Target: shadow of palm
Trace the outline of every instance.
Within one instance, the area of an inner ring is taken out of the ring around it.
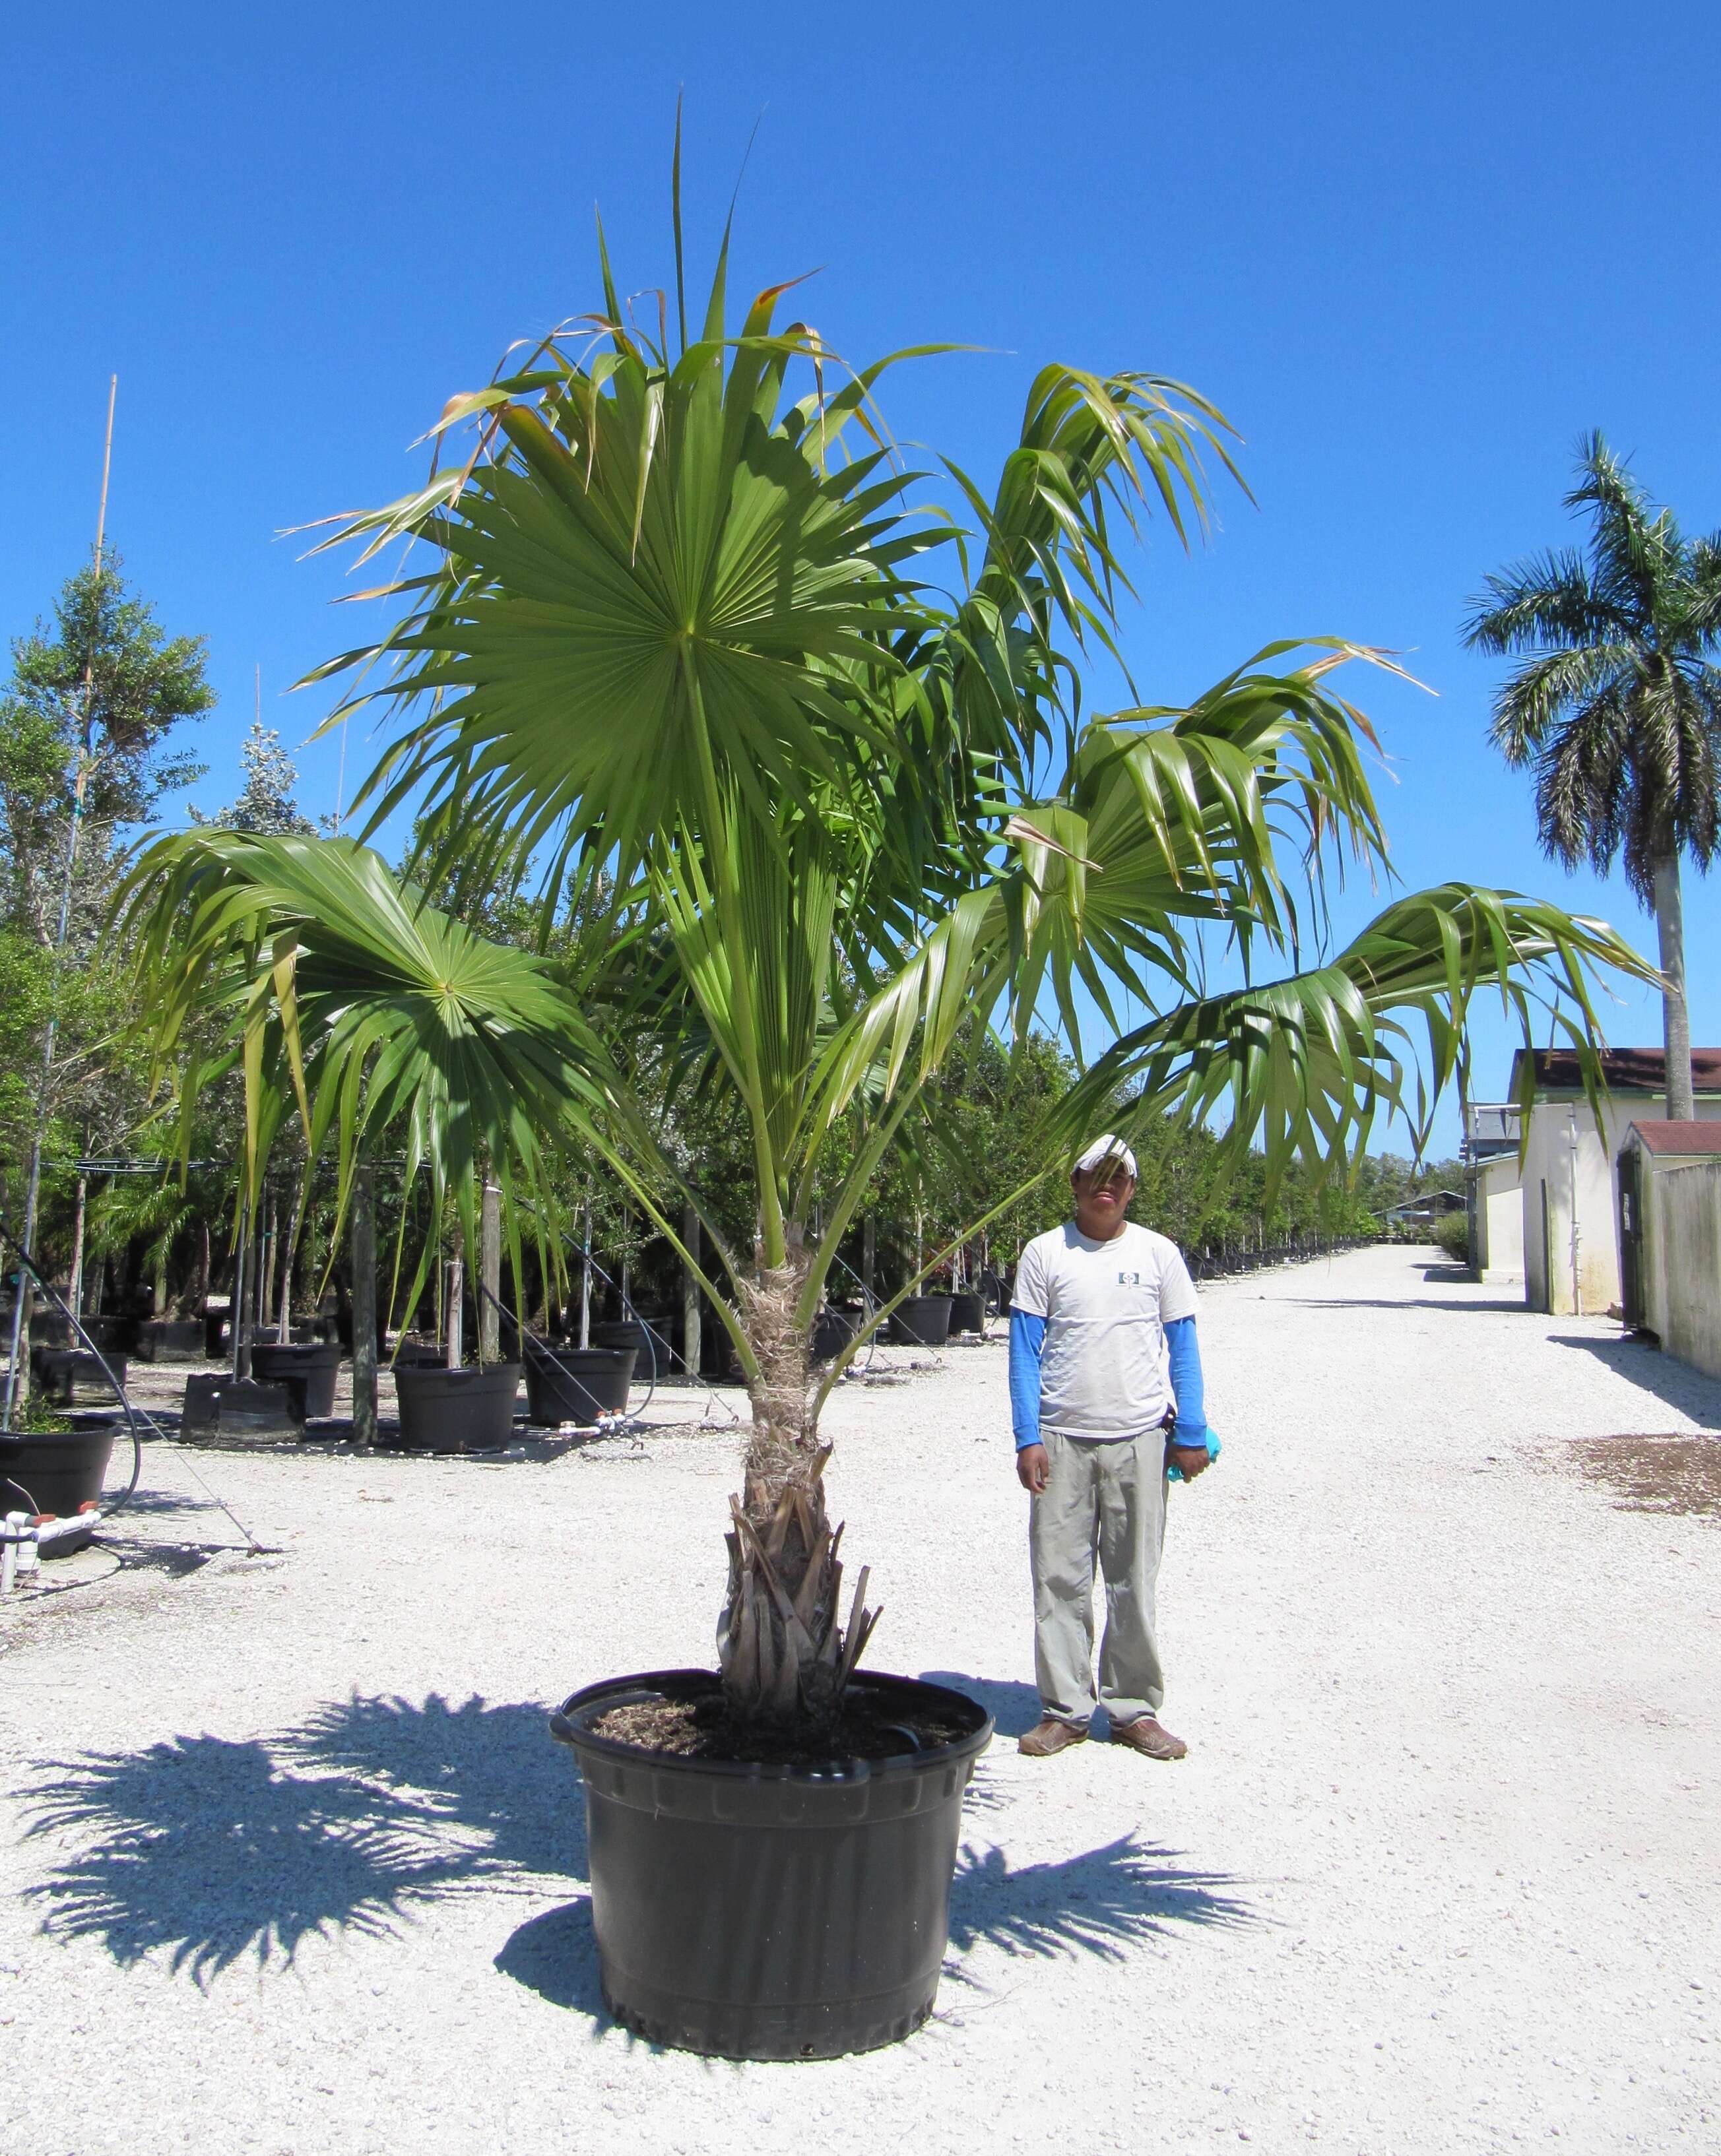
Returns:
[[[400,1698],[355,1698],[320,1707],[302,1727],[263,1741],[177,1737],[140,1750],[54,1762],[25,1796],[30,1836],[69,1835],[81,1845],[28,1892],[43,1911],[44,1929],[63,1937],[97,1937],[124,1966],[157,1949],[201,1984],[247,1954],[261,1966],[290,1962],[306,1938],[344,1930],[390,1932],[413,1907],[483,1884],[493,1887],[541,1875],[584,1878],[583,1820],[578,1783],[549,1744],[542,1707],[470,1700],[456,1707],[434,1695],[419,1707]]]
[[[1240,1883],[1229,1875],[1185,1869],[1172,1861],[1175,1854],[1126,1837],[1064,1861],[1011,1867],[1000,1850],[962,1848],[952,1888],[950,1943],[959,1953],[988,1943],[1012,1955],[1045,1958],[1084,1951],[1113,1961],[1123,1959],[1127,1948],[1188,1924],[1236,1928],[1260,1922],[1248,1903],[1226,1890]]]

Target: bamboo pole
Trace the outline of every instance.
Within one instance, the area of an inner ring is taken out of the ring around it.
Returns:
[[[378,1349],[375,1217],[373,1170],[367,1163],[356,1168],[351,1209],[352,1303],[353,1327],[352,1363],[353,1434],[357,1443],[372,1445],[376,1441],[378,1418]]]

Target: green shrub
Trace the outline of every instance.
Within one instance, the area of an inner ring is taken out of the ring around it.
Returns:
[[[1469,1261],[1468,1221],[1467,1213],[1460,1211],[1441,1215],[1434,1224],[1434,1239],[1441,1249],[1456,1261],[1466,1263]]]

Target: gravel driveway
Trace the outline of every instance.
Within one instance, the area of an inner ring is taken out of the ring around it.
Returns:
[[[80,2156],[99,2152],[737,2151],[1318,2148],[1360,2152],[1717,2147],[1721,1838],[1717,1822],[1720,1522],[1703,1509],[1657,1510],[1652,1480],[1613,1485],[1598,1438],[1721,1430],[1721,1391],[1596,1320],[1543,1320],[1400,1248],[1210,1289],[1200,1320],[1222,1462],[1174,1502],[1161,1597],[1172,1682],[1164,1718],[1193,1748],[1174,1768],[1100,1743],[1036,1763],[1011,1741],[1035,1719],[1022,1498],[1011,1474],[1002,1343],[962,1348],[902,1384],[847,1388],[832,1410],[834,1501],[886,1608],[873,1661],[972,1688],[999,1723],[971,1797],[938,2015],[907,2045],[826,2066],[741,2066],[656,2052],[606,2023],[598,1999],[577,1779],[544,1733],[545,1707],[599,1674],[709,1659],[736,1440],[667,1426],[646,1439],[504,1463],[146,1450],[144,1507],[120,1522],[126,1561],[105,1579],[0,1612],[0,1739],[7,1812],[0,1916],[0,2151]],[[276,1553],[249,1558],[194,1468]],[[1680,1490],[1702,1489],[1705,1455],[1684,1447]]]

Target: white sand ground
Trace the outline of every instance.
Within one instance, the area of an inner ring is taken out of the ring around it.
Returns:
[[[743,2067],[652,2051],[604,2020],[589,1929],[578,1779],[542,1729],[547,1705],[598,1674],[708,1658],[734,1442],[688,1434],[509,1464],[146,1451],[147,1502],[125,1532],[166,1548],[238,1539],[196,1493],[194,1464],[280,1556],[218,1555],[193,1573],[138,1567],[0,1618],[0,1779],[8,1793],[0,1882],[0,2150],[43,2156],[166,2151],[958,2150],[991,2147],[1488,2151],[1535,2143],[1590,2151],[1721,2146],[1717,1521],[1627,1511],[1569,1464],[1574,1437],[1721,1428],[1721,1392],[1596,1321],[1541,1320],[1478,1288],[1424,1280],[1430,1252],[1371,1251],[1210,1291],[1201,1321],[1223,1461],[1197,1488],[1175,1491],[1162,1596],[1172,1687],[1164,1717],[1193,1746],[1175,1768],[1102,1744],[1034,1763],[1009,1740],[1034,1718],[1023,1509],[1010,1466],[1001,1345],[952,1351],[942,1372],[839,1399],[833,1491],[887,1607],[874,1660],[886,1668],[954,1673],[995,1708],[1000,1730],[972,1792],[938,2015],[909,2044],[825,2066]]]

